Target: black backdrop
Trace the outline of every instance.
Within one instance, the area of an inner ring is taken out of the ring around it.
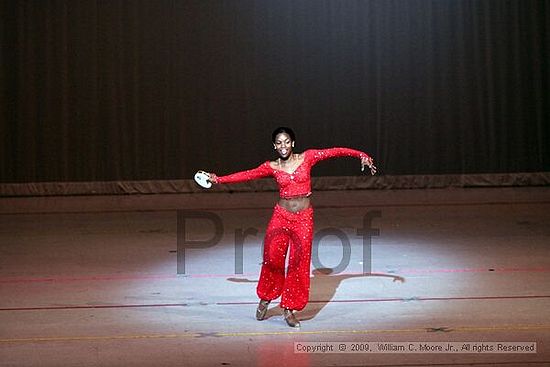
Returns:
[[[86,0],[46,1],[1,1],[1,65],[0,116],[1,182],[128,180],[188,178],[199,168],[225,173],[254,166],[273,156],[269,135],[277,125],[289,125],[297,131],[299,150],[309,147],[348,146],[368,151],[377,159],[381,173],[394,175],[550,171],[550,92],[550,0],[319,0],[235,1],[207,0],[92,1]],[[317,166],[315,175],[356,175],[358,163],[345,159]]]

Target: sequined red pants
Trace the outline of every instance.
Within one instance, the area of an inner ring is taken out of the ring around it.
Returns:
[[[276,204],[271,220],[268,225],[264,241],[264,249],[263,262],[257,292],[260,299],[271,300],[281,297],[281,307],[296,310],[302,310],[308,302],[310,283],[310,271],[311,251],[313,235],[313,208],[309,207],[296,213],[291,212]],[[287,251],[289,255],[288,264],[285,274],[285,267]]]

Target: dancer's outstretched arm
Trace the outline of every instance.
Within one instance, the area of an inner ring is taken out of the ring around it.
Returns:
[[[214,173],[209,173],[210,181],[217,184],[224,184],[244,182],[265,177],[272,175],[273,171],[268,162],[265,162],[256,168],[235,173],[224,176],[218,176]]]
[[[333,147],[335,148],[319,149],[312,149],[313,157],[313,164],[326,159],[337,157],[355,157],[361,159],[362,170],[364,170],[365,165],[369,167],[372,175],[376,174],[376,168],[373,159],[367,153],[357,150],[349,148],[341,147]]]

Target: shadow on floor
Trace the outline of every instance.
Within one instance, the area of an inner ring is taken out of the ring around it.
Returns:
[[[305,309],[300,312],[300,320],[311,320],[333,299],[337,289],[344,280],[361,277],[385,277],[393,279],[394,282],[405,282],[405,278],[398,276],[389,274],[375,273],[339,274],[331,275],[334,269],[326,268],[313,269],[311,280],[311,288],[309,302]]]

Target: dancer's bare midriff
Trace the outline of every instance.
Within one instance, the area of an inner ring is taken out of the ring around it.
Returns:
[[[304,196],[302,197],[284,198],[280,198],[279,203],[280,206],[289,211],[295,213],[303,210],[308,208],[310,205],[310,197],[308,196]]]

